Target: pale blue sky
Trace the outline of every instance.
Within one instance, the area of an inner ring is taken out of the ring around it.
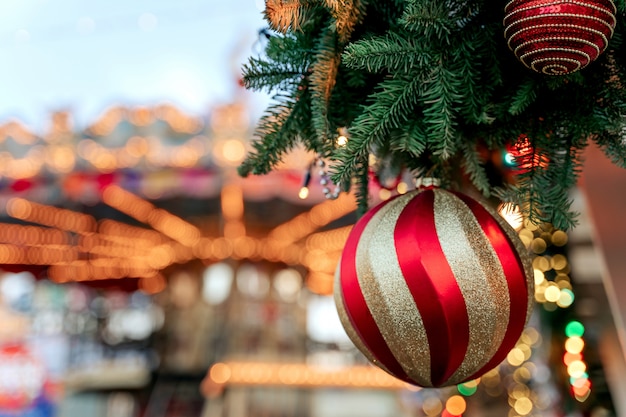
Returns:
[[[263,1],[250,0],[0,0],[0,123],[11,118],[18,118],[37,130],[47,124],[47,117],[52,111],[62,109],[71,111],[78,126],[91,121],[106,108],[114,104],[143,105],[171,102],[190,112],[203,114],[214,105],[231,101],[238,94],[243,94],[236,82],[240,66],[252,50],[259,29],[264,26],[261,14]],[[259,95],[248,93],[255,100],[264,100]]]

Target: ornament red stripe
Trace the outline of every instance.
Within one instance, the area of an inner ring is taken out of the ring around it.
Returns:
[[[463,362],[469,341],[469,321],[463,296],[441,247],[434,220],[434,190],[424,190],[410,201],[399,216],[394,233],[397,256],[406,283],[420,313],[429,342],[431,361],[431,382],[433,386],[438,386],[446,382]]]
[[[515,245],[511,242],[499,223],[494,219],[492,214],[476,201],[460,193],[453,193],[458,197],[470,208],[491,244],[502,266],[508,285],[511,312],[522,311],[527,312],[527,305],[528,289],[524,267],[519,256],[515,251]],[[526,324],[527,314],[509,317],[509,324],[502,343],[489,362],[468,379],[473,379],[492,369],[505,359],[508,353],[515,345]]]
[[[340,277],[341,289],[346,312],[351,324],[363,343],[377,361],[381,363],[395,376],[408,382],[412,381],[398,362],[389,348],[369,310],[358,281],[356,265],[356,256],[359,240],[370,220],[388,201],[382,203],[370,210],[356,223],[347,240],[342,255],[340,269]]]

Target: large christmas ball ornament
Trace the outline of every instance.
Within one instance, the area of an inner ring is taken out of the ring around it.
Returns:
[[[452,385],[476,378],[499,364],[516,344],[529,318],[534,297],[532,265],[524,247],[514,230],[495,212],[468,196],[435,188],[430,188],[408,193],[384,202],[367,212],[356,224],[350,234],[337,269],[335,283],[335,300],[343,326],[354,343],[370,361],[391,374],[409,383],[425,387],[436,387]]]
[[[509,47],[524,65],[540,73],[552,75],[561,75],[571,73],[583,68],[596,59],[607,47],[616,25],[616,8],[613,0],[512,0],[505,6],[504,31]]]

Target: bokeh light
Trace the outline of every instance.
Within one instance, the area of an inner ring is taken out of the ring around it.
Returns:
[[[463,397],[458,395],[454,395],[449,398],[446,402],[445,408],[448,413],[453,416],[461,416],[465,412],[467,405],[466,401]]]
[[[584,335],[585,329],[584,325],[581,322],[577,321],[571,321],[566,325],[565,329],[565,333],[568,337],[572,337],[576,336],[581,337]]]

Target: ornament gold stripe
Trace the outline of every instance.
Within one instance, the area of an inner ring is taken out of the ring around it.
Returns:
[[[582,62],[573,58],[561,57],[538,58],[534,59],[530,59],[530,66],[525,61],[526,57],[520,57],[521,62],[529,68],[535,70],[542,65],[556,65],[560,64],[565,66],[565,63],[569,63],[574,64],[574,68],[569,71],[574,72],[583,68]]]
[[[589,32],[593,33],[593,34],[602,38],[604,43],[602,50],[600,50],[596,44],[580,38],[568,37],[561,37],[558,39],[575,40],[583,42],[595,47],[598,51],[598,54],[605,50],[610,40],[600,31],[590,28],[582,26],[566,24],[556,25],[542,24],[526,27],[521,29],[509,36],[504,32],[508,40],[508,47],[513,50],[511,43],[513,43],[517,37],[525,32],[538,29],[550,28],[554,27],[577,30]],[[531,41],[528,41],[517,47],[515,51],[523,45],[530,44],[548,39],[550,38],[539,37]],[[514,26],[512,25],[508,27]]]
[[[591,57],[583,51],[578,50],[570,48],[554,47],[547,47],[533,50],[519,56],[520,60],[525,63],[526,59],[530,57],[530,62],[534,63],[546,61],[559,61],[559,60],[571,62],[578,62],[578,65],[582,65],[582,62],[576,60],[572,58],[564,57],[556,57],[536,58],[532,58],[533,55],[541,54],[541,56],[546,56],[542,54],[550,52],[554,52],[569,53],[575,55],[579,55],[585,58],[589,64],[592,60]]]
[[[573,58],[565,57],[556,57],[536,58],[532,58],[532,55],[543,54],[550,52],[567,52],[573,55],[580,55],[588,59],[589,55],[585,54],[584,52],[578,51],[574,49],[560,48],[541,48],[524,54],[519,57],[519,60],[523,62],[527,67],[532,68],[533,63],[543,62],[558,61],[577,63],[578,66],[582,66],[582,62]],[[530,62],[530,67],[526,61],[527,57]]]
[[[395,225],[401,212],[414,196],[412,192],[394,200],[381,209],[370,221],[363,231],[356,255],[357,274],[360,286],[369,309],[391,351],[406,373],[420,386],[431,386],[430,349],[421,316],[403,277],[402,271],[395,253],[394,235]]]
[[[574,4],[586,8],[590,8],[605,14],[611,18],[614,27],[616,24],[616,20],[615,13],[617,12],[617,8],[612,0],[608,0],[613,8],[612,11],[596,5],[573,0],[566,0],[558,2],[554,2],[550,4],[538,4],[530,6],[522,7],[516,9],[505,16],[504,20],[516,14],[541,8],[548,7],[560,4],[565,4],[569,5]],[[553,14],[549,13],[542,13],[538,16],[550,16],[554,15],[559,16],[585,16],[581,15],[562,13],[557,13]],[[506,14],[510,5],[516,1],[510,1],[504,8]]]
[[[545,38],[537,39],[536,41],[532,41],[526,42],[517,47],[513,52],[516,53],[522,48],[529,45],[533,44],[537,42],[566,40],[570,41],[579,42],[587,45],[593,47],[596,51],[599,56],[600,52],[599,48],[594,44],[581,39],[568,38],[556,37],[547,37]],[[524,56],[531,53],[536,51],[555,50],[559,50],[564,52],[568,52],[577,51],[581,54],[585,56],[589,62],[593,61],[590,55],[583,51],[571,48],[556,47],[551,47],[549,48],[542,48],[534,50],[528,53],[523,55]]]
[[[504,35],[507,38],[514,38],[519,34],[527,30],[546,29],[556,28],[561,29],[584,30],[589,31],[601,37],[608,43],[608,39],[604,34],[604,33],[595,29],[584,26],[572,24],[554,24],[546,23],[529,26],[525,27],[511,35],[508,34],[508,32],[512,27],[517,25],[517,21],[516,23],[510,25],[505,28]]]
[[[459,383],[482,368],[492,358],[504,339],[509,321],[510,301],[507,281],[498,257],[471,210],[455,195],[441,190],[436,190],[434,206],[436,229],[443,252],[455,276],[464,298],[469,319],[469,342],[463,363],[444,385],[451,385]]]
[[[561,19],[565,17],[576,18],[591,20],[598,22],[608,28],[611,36],[613,35],[616,22],[613,17],[613,23],[612,25],[604,20],[593,16],[580,15],[568,13],[559,14],[555,13],[547,13],[543,14],[535,15],[516,20],[515,22],[506,26],[505,32],[509,30],[512,26],[527,22],[534,20],[543,19],[550,17],[553,17]],[[504,20],[505,24],[510,15],[507,15]]]
[[[528,305],[526,323],[528,323],[534,307],[534,273],[531,258],[529,254],[529,249],[525,247],[516,231],[494,210],[490,207],[485,205],[485,209],[491,214],[500,225],[511,242],[514,246],[517,252],[523,266],[526,280],[526,284],[528,291]]]
[[[566,66],[562,64],[552,63],[554,64],[546,65],[541,68],[541,73],[548,75],[562,75],[575,72],[579,70],[580,68],[571,69]],[[540,71],[536,69],[535,71]]]
[[[391,374],[391,372],[381,362],[376,359],[374,355],[365,345],[352,325],[351,321],[346,310],[343,292],[339,290],[334,290],[334,299],[340,320],[349,338],[368,360],[375,364],[382,369]],[[336,289],[341,289],[340,276],[340,271],[341,259],[335,273],[335,279],[334,284]]]
[[[531,62],[530,68],[536,71],[543,70],[539,71],[548,75],[554,75],[556,74],[546,72],[545,68],[554,67],[562,68],[566,68],[566,72],[571,73],[575,72],[583,68],[581,62],[574,59],[566,58],[563,57],[559,58],[549,58],[537,59]],[[574,64],[574,68],[570,69],[562,62],[568,62]],[[547,65],[543,64],[547,62]]]

